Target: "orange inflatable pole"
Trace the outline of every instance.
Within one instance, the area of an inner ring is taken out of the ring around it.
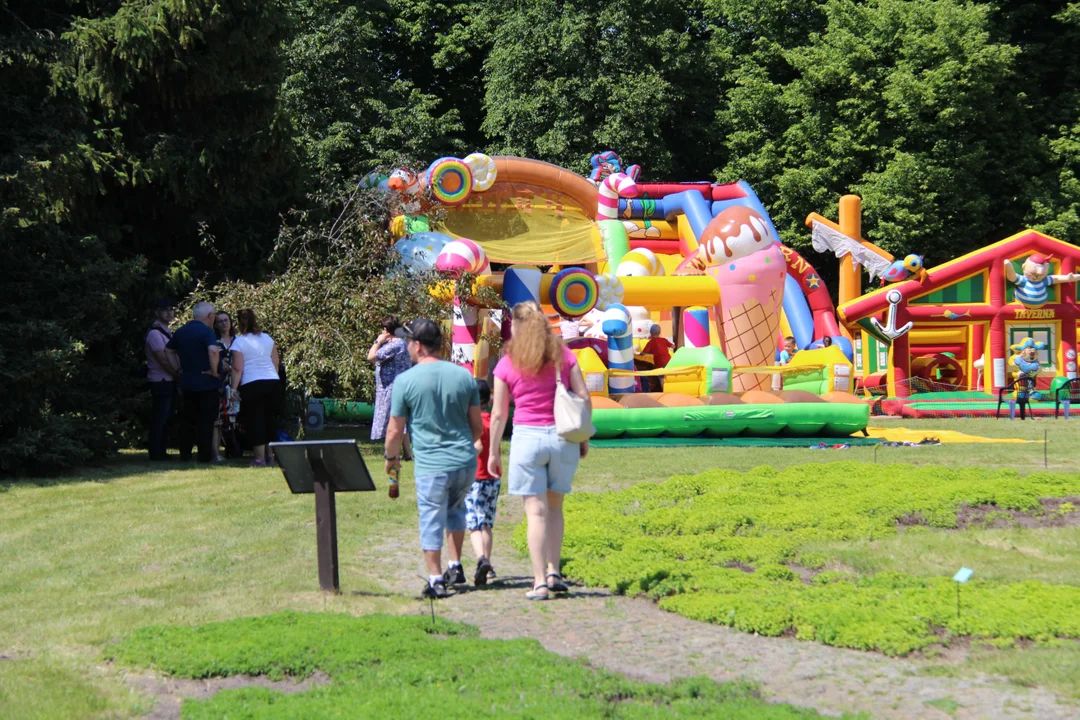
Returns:
[[[840,262],[838,298],[840,305],[853,301],[861,295],[861,267],[855,263],[851,255],[847,255]],[[839,201],[839,226],[841,232],[851,238],[861,238],[861,198],[857,195],[848,194],[841,197]],[[845,337],[851,338],[850,331],[845,327],[841,326],[841,331]]]

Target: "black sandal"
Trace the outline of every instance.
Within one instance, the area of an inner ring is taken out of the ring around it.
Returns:
[[[569,588],[565,583],[561,575],[557,573],[548,573],[546,577],[548,581],[547,586],[551,591],[564,593],[569,592]],[[556,582],[551,582],[551,578],[556,578]]]
[[[543,601],[549,599],[549,587],[544,584],[534,586],[532,591],[527,592],[525,596],[528,600],[537,601]]]

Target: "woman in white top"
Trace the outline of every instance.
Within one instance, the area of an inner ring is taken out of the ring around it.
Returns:
[[[239,333],[231,346],[232,362],[232,390],[239,391],[241,401],[239,418],[253,447],[255,458],[252,465],[258,467],[272,466],[273,460],[268,453],[266,444],[274,440],[274,417],[280,390],[278,349],[272,338],[261,331],[254,310],[244,309],[238,313],[237,321]]]

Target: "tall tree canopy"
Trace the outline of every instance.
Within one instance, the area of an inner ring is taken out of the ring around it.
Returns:
[[[747,179],[754,185],[787,242],[802,248],[809,239],[801,221],[811,211],[831,213],[841,193],[864,195],[864,234],[894,252],[923,251],[937,263],[1032,225],[1071,242],[1080,234],[1080,2],[1047,0],[644,0],[636,4],[597,0],[0,0],[0,201],[0,472],[46,471],[89,460],[130,439],[142,400],[135,372],[152,299],[221,283],[228,296],[288,305],[324,279],[292,256],[271,251],[299,232],[315,238],[367,170],[407,154],[422,164],[442,155],[482,151],[530,156],[585,172],[588,155],[610,147],[644,168],[646,180]],[[336,379],[307,354],[305,377],[363,393],[357,367]],[[359,296],[339,286],[315,327],[324,329]],[[376,223],[357,226],[350,254],[388,242]],[[277,278],[298,282],[305,292],[273,294],[259,283]],[[384,265],[349,264],[350,282],[367,283]],[[395,280],[370,297],[397,297],[406,290]],[[349,331],[358,338],[367,332],[368,312]],[[282,319],[303,317],[299,306],[282,308]],[[331,252],[319,262],[342,264]]]

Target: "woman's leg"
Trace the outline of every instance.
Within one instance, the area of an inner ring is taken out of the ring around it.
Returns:
[[[548,493],[524,496],[524,504],[527,521],[527,536],[532,568],[534,573],[534,588],[546,584],[546,571],[547,535],[546,528],[548,516]]]
[[[259,462],[265,462],[265,433],[266,411],[264,394],[259,382],[257,381],[241,386],[241,412],[245,430],[252,444],[254,459]]]
[[[547,565],[546,572],[560,574],[561,548],[563,540],[564,528],[563,503],[564,496],[560,493],[552,491],[547,491],[547,509],[545,547],[545,557]]]

